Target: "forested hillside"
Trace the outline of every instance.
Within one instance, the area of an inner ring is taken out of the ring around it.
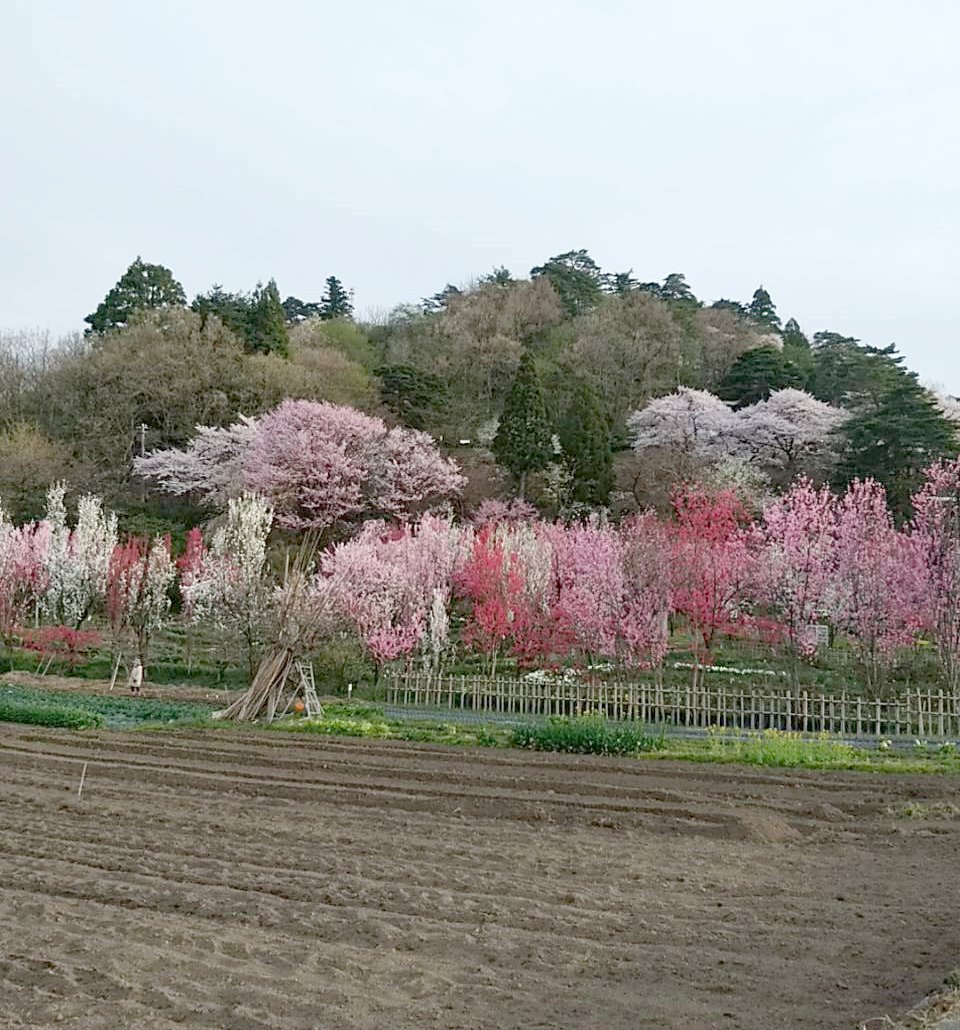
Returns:
[[[873,347],[847,334],[852,327],[800,327],[761,286],[745,300],[700,300],[679,272],[656,282],[641,282],[630,272],[605,272],[582,249],[553,257],[521,277],[502,267],[468,285],[450,286],[368,323],[355,317],[350,292],[331,275],[316,300],[284,299],[273,279],[246,293],[230,293],[218,285],[190,300],[170,269],[136,260],[87,317],[87,332],[55,342],[40,333],[6,334],[0,349],[0,497],[17,520],[39,517],[50,482],[63,479],[76,492],[95,491],[117,510],[129,530],[185,526],[204,518],[205,510],[189,492],[173,501],[134,474],[135,457],[189,445],[199,426],[226,426],[273,409],[285,398],[328,400],[431,435],[460,463],[468,480],[462,504],[522,494],[550,516],[606,506],[618,512],[664,503],[676,483],[693,479],[736,488],[748,501],[780,490],[799,473],[840,487],[858,477],[874,477],[886,486],[894,509],[903,515],[924,466],[957,452],[957,404],[922,387],[892,345]]]

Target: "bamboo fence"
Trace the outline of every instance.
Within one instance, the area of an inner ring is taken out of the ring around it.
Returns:
[[[807,733],[829,732],[846,736],[911,737],[923,739],[960,737],[960,696],[929,690],[908,691],[896,697],[874,699],[845,693],[826,695],[783,687],[733,688],[727,685],[667,685],[650,682],[557,683],[525,679],[412,674],[392,677],[387,681],[387,703],[469,710],[479,713],[530,716],[574,716],[592,713],[609,719],[696,728],[720,726],[738,730],[774,729]]]

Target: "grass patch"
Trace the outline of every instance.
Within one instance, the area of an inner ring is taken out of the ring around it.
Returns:
[[[49,704],[38,704],[0,698],[0,721],[78,730],[101,727],[104,722],[103,717],[98,714],[77,709]]]
[[[141,724],[155,722],[167,724],[184,720],[202,720],[207,718],[214,708],[190,703],[118,696],[114,697],[59,691],[48,691],[12,685],[0,687],[0,703],[22,708],[50,709],[56,708],[78,712],[101,720],[91,725],[101,725],[111,728],[130,728]]]
[[[663,738],[649,735],[643,729],[627,724],[610,724],[598,717],[587,716],[578,718],[555,717],[543,724],[528,724],[517,727],[510,732],[510,743],[514,746],[533,750],[575,753],[587,753],[607,755],[628,755],[659,750],[664,744]]]
[[[346,705],[324,705],[324,717],[319,719],[297,717],[287,718],[268,724],[263,728],[288,732],[355,737],[369,739],[387,739],[460,746],[506,746],[508,742],[508,731],[481,726],[464,726],[456,724],[427,721],[404,721],[387,719],[379,706]]]

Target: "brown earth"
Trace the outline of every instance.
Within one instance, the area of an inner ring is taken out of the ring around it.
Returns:
[[[2,725],[0,732],[0,1026],[7,1028],[292,1028],[511,1028],[843,1028],[906,1008],[935,987],[960,956],[960,831],[956,779],[767,771],[724,766],[569,757],[239,732],[85,733]],[[84,761],[89,761],[82,798],[76,796]]]

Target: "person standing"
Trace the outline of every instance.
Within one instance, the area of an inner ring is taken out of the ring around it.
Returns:
[[[128,680],[128,684],[133,695],[140,695],[143,678],[143,665],[138,657],[133,663]]]

